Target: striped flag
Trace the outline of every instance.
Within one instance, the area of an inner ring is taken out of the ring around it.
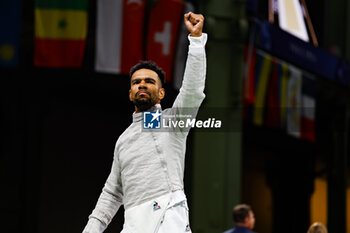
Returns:
[[[53,67],[79,67],[82,65],[84,53],[87,30],[87,8],[88,0],[35,0],[35,46],[34,63],[36,66]]]
[[[184,2],[180,0],[158,0],[155,6],[151,9],[150,13],[148,29],[147,45],[146,52],[146,59],[156,62],[166,73],[166,82],[171,82],[173,73],[173,68],[180,25],[183,20],[183,16]]]
[[[303,79],[302,94],[302,100],[301,98],[302,104],[301,121],[300,123],[301,125],[301,129],[300,138],[313,142],[315,141],[315,116],[316,102],[315,98],[316,94],[316,78],[312,75],[308,73],[304,73]]]
[[[287,93],[289,72],[288,65],[284,62],[282,60],[280,67],[280,78],[279,83],[280,87],[279,89],[280,109],[280,127],[283,129],[285,129],[287,120],[286,121],[287,115]]]
[[[143,43],[144,39],[143,35],[144,21],[146,5],[146,0],[99,0],[97,3],[97,18],[96,41],[96,51],[95,70],[101,72],[119,74],[128,74],[131,67],[143,59]]]
[[[302,81],[302,71],[299,69],[293,66],[289,66],[290,72],[290,76],[288,81],[287,92],[287,133],[295,137],[300,138],[300,124],[302,101],[301,95]]]
[[[258,80],[260,75],[263,62],[264,58],[264,56],[260,50],[254,49],[250,57],[250,62],[248,62],[249,60],[249,50],[247,47],[245,55],[245,69],[244,86],[243,91],[244,89],[243,108],[243,119],[245,119],[249,121],[249,122],[253,122],[254,114],[254,106],[256,98],[255,96],[256,94],[255,92]],[[251,67],[246,67],[249,65]]]
[[[0,66],[7,66],[14,67],[18,65],[18,51],[20,30],[21,6],[21,0],[0,0],[0,24],[2,33],[0,35]]]
[[[244,98],[245,102],[249,104],[253,104],[255,101],[255,84],[256,56],[256,48],[252,47],[253,46],[248,46],[245,51],[245,66],[244,87]]]
[[[264,122],[264,111],[267,92],[267,88],[269,81],[270,77],[271,63],[272,59],[270,55],[266,54],[263,54],[263,59],[261,67],[260,75],[256,77],[256,90],[254,107],[254,111],[253,122],[255,125],[262,126]]]

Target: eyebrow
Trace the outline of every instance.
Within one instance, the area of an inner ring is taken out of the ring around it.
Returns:
[[[131,80],[131,83],[134,83],[135,81],[139,81],[143,79],[143,80],[148,81],[152,81],[156,82],[156,79],[155,79],[151,77],[147,77],[143,78],[133,78],[135,79]]]

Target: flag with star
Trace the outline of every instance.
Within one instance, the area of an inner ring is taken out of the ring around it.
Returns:
[[[148,32],[146,54],[146,59],[151,60],[155,62],[165,71],[166,75],[166,82],[170,82],[172,78],[173,72],[174,61],[176,52],[176,47],[179,35],[180,29],[180,25],[183,21],[183,12],[185,4],[182,0],[159,0],[151,10],[150,13],[148,25]]]
[[[101,0],[97,2],[97,17],[96,40],[96,49],[95,70],[99,72],[117,74],[128,74],[132,66],[145,58],[143,53],[144,49],[144,28],[146,4],[146,0]]]
[[[35,46],[34,63],[36,66],[51,67],[81,67],[83,61],[87,31],[87,12],[88,0],[35,0]]]
[[[0,23],[2,31],[0,35],[0,66],[7,67],[14,67],[18,65],[18,50],[20,30],[21,1],[22,0],[10,0],[12,1],[4,0],[0,0]]]

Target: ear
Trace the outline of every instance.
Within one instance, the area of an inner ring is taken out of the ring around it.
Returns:
[[[162,100],[165,96],[165,89],[164,88],[160,88],[159,91],[159,100]]]
[[[131,88],[129,91],[129,98],[131,102],[133,101],[133,97],[131,92]]]

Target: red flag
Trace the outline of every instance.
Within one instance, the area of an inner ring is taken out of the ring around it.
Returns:
[[[245,59],[244,57],[245,62],[245,66],[244,95],[244,100],[249,104],[254,104],[255,100],[255,79],[256,67],[255,69],[256,61],[256,48],[254,48],[246,47],[245,52]]]
[[[151,9],[150,13],[148,29],[147,45],[146,54],[146,59],[156,62],[166,73],[166,82],[170,82],[172,77],[173,67],[179,30],[180,28],[180,24],[183,20],[183,14],[184,2],[179,0],[159,0],[155,6]]]
[[[133,0],[135,1],[128,0],[124,0],[123,18],[122,41],[122,50],[121,73],[128,74],[131,67],[135,65],[138,62],[143,59],[143,24],[145,9],[146,0]]]

